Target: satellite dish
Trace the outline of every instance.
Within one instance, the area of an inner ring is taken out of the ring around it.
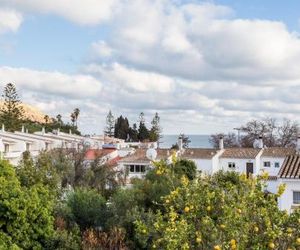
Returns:
[[[157,156],[157,151],[153,148],[151,148],[146,151],[146,156],[149,160],[154,161],[155,160]]]

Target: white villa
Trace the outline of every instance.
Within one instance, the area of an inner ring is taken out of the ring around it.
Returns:
[[[180,147],[176,154],[179,158],[193,160],[196,164],[198,171],[204,174],[212,174],[220,170],[227,171],[235,171],[240,173],[244,173],[248,175],[259,175],[265,172],[269,173],[269,179],[267,182],[267,191],[274,193],[277,192],[278,186],[283,182],[286,186],[286,190],[278,202],[280,208],[289,212],[300,206],[300,156],[299,151],[292,148],[271,147],[271,148],[264,147],[262,139],[260,137],[257,147],[249,148],[224,148],[222,138],[220,138],[219,149],[190,148],[186,149]],[[118,163],[118,168],[127,170],[129,180],[132,178],[143,178],[149,168],[153,167],[152,162],[146,155],[147,149],[138,149],[121,159]],[[165,149],[157,149],[157,156],[156,161],[161,159],[170,160],[171,155],[169,150]],[[297,148],[300,149],[300,137],[297,143]],[[178,146],[182,145],[179,141]]]

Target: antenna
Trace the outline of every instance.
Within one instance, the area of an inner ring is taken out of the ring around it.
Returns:
[[[149,148],[146,152],[146,156],[149,160],[154,161],[156,159],[157,155],[157,151],[153,148]]]

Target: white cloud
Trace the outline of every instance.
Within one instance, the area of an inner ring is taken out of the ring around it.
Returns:
[[[58,0],[50,0],[52,1],[44,0],[2,0],[3,4],[8,6],[17,8],[21,11],[28,12],[37,12],[47,14],[52,14],[61,16],[69,20],[82,25],[94,25],[106,21],[111,18],[112,12],[118,8],[117,4],[118,0]]]
[[[86,98],[92,98],[99,95],[102,86],[100,82],[94,78],[88,75],[69,75],[58,72],[52,72],[40,71],[23,68],[0,67],[0,73],[1,83],[4,84],[11,82],[15,84],[22,89],[27,90],[39,92],[46,94],[62,96],[81,99]]]
[[[21,24],[23,19],[21,14],[15,10],[3,8],[0,8],[0,35],[1,33],[10,32],[16,32],[19,28]]]

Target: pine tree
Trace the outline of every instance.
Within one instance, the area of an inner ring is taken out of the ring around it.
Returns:
[[[109,112],[106,118],[106,127],[104,132],[105,134],[106,135],[110,137],[114,136],[115,126],[115,120],[113,115],[110,109]]]
[[[127,140],[130,129],[128,119],[125,117],[124,119],[122,115],[118,118],[117,119],[115,125],[115,129],[114,134],[116,138]]]
[[[151,142],[159,142],[159,139],[162,138],[161,134],[162,130],[160,124],[160,118],[157,112],[156,112],[154,117],[152,121],[151,120],[151,124],[152,126],[150,131],[149,138]]]
[[[142,112],[140,113],[139,122],[138,138],[140,141],[144,141],[148,139],[149,139],[149,131],[146,126],[145,123],[144,113]]]
[[[0,122],[5,125],[5,128],[9,131],[15,131],[20,129],[22,124],[23,117],[23,113],[24,111],[21,105],[21,102],[18,96],[18,94],[15,85],[11,83],[9,83],[5,86],[3,95],[2,95],[4,99],[4,104],[0,111]]]
[[[77,128],[78,126],[78,120],[80,112],[80,109],[79,108],[75,108],[73,112],[75,120],[76,126]]]
[[[130,141],[137,142],[138,140],[138,131],[136,123],[134,123],[132,128],[130,127],[129,133]]]

